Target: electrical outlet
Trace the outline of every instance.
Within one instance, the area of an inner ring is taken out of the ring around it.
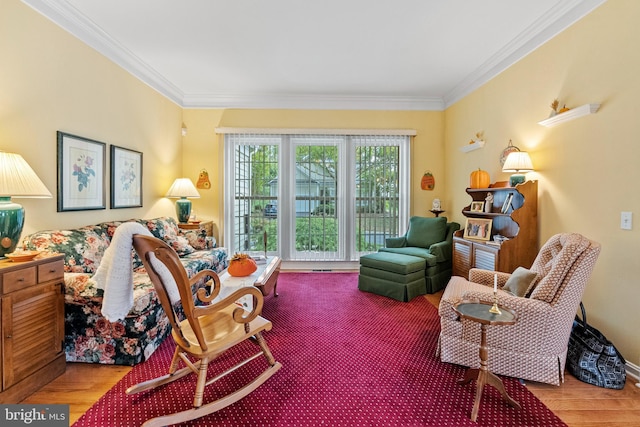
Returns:
[[[621,212],[621,223],[620,225],[621,229],[627,230],[631,230],[632,228],[632,212]]]

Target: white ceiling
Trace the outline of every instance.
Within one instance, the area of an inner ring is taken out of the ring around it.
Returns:
[[[481,85],[607,0],[604,0],[200,0],[22,0],[181,106],[204,108],[296,108],[442,110]]]

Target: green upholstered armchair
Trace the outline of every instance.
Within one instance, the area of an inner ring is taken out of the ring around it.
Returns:
[[[452,255],[453,233],[460,228],[460,224],[453,222],[447,223],[447,217],[430,218],[414,216],[410,218],[409,227],[405,235],[400,237],[386,239],[386,247],[379,249],[379,252],[386,252],[414,256],[426,259],[425,274],[427,293],[434,293],[444,288],[452,275]]]

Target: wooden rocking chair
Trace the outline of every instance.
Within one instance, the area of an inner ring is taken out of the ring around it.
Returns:
[[[138,234],[133,236],[133,245],[140,257],[151,279],[163,307],[172,325],[172,336],[176,344],[176,349],[167,375],[135,385],[126,390],[127,394],[139,393],[174,381],[191,373],[197,374],[193,408],[184,411],[147,420],[143,427],[171,425],[202,417],[224,408],[248,395],[281,368],[281,364],[274,359],[262,335],[262,331],[272,329],[272,323],[260,316],[263,305],[263,296],[257,288],[247,287],[236,291],[219,302],[212,303],[220,291],[220,279],[213,270],[204,270],[189,279],[175,251],[163,241],[154,237]],[[258,377],[240,389],[212,402],[203,404],[204,388],[262,355],[267,359],[268,366]],[[217,376],[207,381],[207,371],[209,363],[230,348],[247,339],[259,345],[260,351]],[[200,288],[195,295],[204,305],[194,305],[192,285],[208,276],[211,284],[210,290]],[[249,313],[234,303],[239,298],[245,295],[253,295],[253,310]],[[186,319],[180,321],[173,304],[181,305]],[[178,370],[181,359],[186,366]]]

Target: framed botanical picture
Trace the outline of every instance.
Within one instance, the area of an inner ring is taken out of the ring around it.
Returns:
[[[472,203],[471,201],[470,211],[473,212],[483,212],[484,208],[484,201],[473,201]]]
[[[110,151],[111,171],[110,193],[111,193],[110,205],[111,209],[138,207],[142,207],[142,185],[143,153],[113,145],[111,145]]]
[[[491,219],[476,218],[467,218],[464,231],[463,237],[473,239],[484,240],[488,241],[491,237],[492,221]]]
[[[58,131],[57,136],[57,212],[68,211],[105,209],[105,172],[106,144],[98,141]]]

